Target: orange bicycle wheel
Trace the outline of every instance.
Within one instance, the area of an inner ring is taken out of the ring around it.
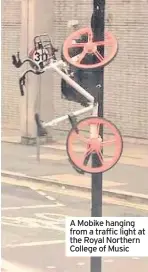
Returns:
[[[112,33],[108,32],[105,33],[105,40],[103,41],[93,41],[93,34],[91,28],[86,27],[88,28],[83,28],[79,30],[72,33],[64,42],[63,49],[63,53],[65,58],[67,62],[76,67],[84,69],[90,69],[102,67],[108,64],[115,56],[117,52],[118,48],[117,40],[116,39]],[[88,64],[81,63],[87,54],[96,56],[96,63]],[[81,53],[73,57],[70,56],[70,50],[72,49],[82,49]],[[76,43],[75,40],[79,39],[84,35],[88,37],[88,38],[87,42],[84,42]],[[103,57],[100,52],[100,47],[104,46],[105,55]]]
[[[111,168],[117,163],[121,156],[123,148],[123,144],[122,137],[120,132],[114,124],[107,120],[103,118],[95,117],[89,117],[91,118],[86,118],[77,123],[77,131],[72,128],[69,133],[67,139],[67,153],[71,163],[78,168],[87,173],[98,173],[107,171]],[[102,139],[100,135],[101,126],[105,132],[104,137],[106,139]],[[93,138],[93,134],[90,138],[90,130],[92,127],[95,128],[95,135]],[[95,155],[95,160],[96,162],[94,166],[92,163],[92,156]],[[110,149],[106,152],[105,148],[109,148]]]

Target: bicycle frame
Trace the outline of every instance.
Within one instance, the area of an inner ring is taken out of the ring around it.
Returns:
[[[97,52],[97,43],[94,48],[93,40],[89,41],[89,47],[91,44],[91,48],[86,46],[85,50],[71,59],[65,58],[66,54],[71,46],[71,44],[74,39],[69,40],[64,51],[63,60],[57,60],[55,54],[58,50],[54,48],[49,37],[42,42],[41,37],[47,35],[41,35],[34,38],[34,49],[29,54],[29,58],[27,58],[22,62],[19,56],[19,51],[16,55],[12,55],[12,63],[17,68],[21,67],[25,62],[29,62],[32,69],[26,70],[20,78],[19,81],[20,91],[22,96],[25,94],[24,89],[26,76],[28,73],[32,73],[36,75],[40,75],[48,70],[52,70],[55,72],[72,87],[79,93],[88,100],[87,106],[63,116],[56,118],[48,122],[44,122],[40,120],[40,114],[34,109],[34,117],[37,128],[37,157],[39,160],[40,152],[40,137],[49,134],[45,128],[54,126],[68,119],[71,124],[72,128],[69,133],[67,139],[67,153],[70,161],[74,168],[80,173],[98,173],[106,171],[116,164],[120,157],[121,156],[123,143],[120,133],[116,127],[111,122],[99,117],[98,112],[99,100],[96,104],[96,94],[93,96],[76,82],[72,78],[71,68],[69,67],[70,63],[78,68],[82,68],[82,66],[79,67],[84,52],[91,54]],[[116,148],[115,153],[110,163],[105,164],[102,155],[104,146],[112,143],[116,143]],[[79,159],[79,156],[73,154],[74,151],[72,146],[76,137],[79,137],[80,141],[86,144],[86,151],[84,154],[84,160]],[[99,135],[103,133],[103,125],[107,125],[116,138],[114,140],[103,142],[103,135]],[[109,55],[106,61],[103,59],[98,63],[96,63],[97,67],[103,66],[109,62],[117,50],[117,43],[113,36],[110,34],[113,40],[114,50],[111,55]],[[87,165],[92,154],[98,155],[99,163],[96,169]],[[84,131],[84,126],[89,126],[89,138],[81,136],[80,127]],[[77,121],[76,117],[90,111],[91,111],[91,117],[88,117],[78,122]],[[90,29],[87,28],[77,34],[83,34],[84,31],[90,33]],[[84,69],[92,68],[94,65],[83,65]],[[46,59],[44,58],[45,54],[42,49],[46,49],[47,46],[49,50],[46,53]],[[84,104],[76,99],[72,99],[76,102]],[[40,58],[36,58],[36,53],[37,55]],[[70,62],[73,58],[73,63]],[[75,61],[79,60],[79,63]],[[99,85],[95,86],[99,88]],[[100,45],[99,40],[98,43]]]
[[[63,72],[61,69],[64,69],[68,66],[61,60],[59,61],[51,61],[51,63],[47,66],[40,70],[41,74],[42,73],[48,70],[52,70],[57,72],[66,82],[74,88],[87,99],[88,99],[89,103],[89,106],[85,108],[84,108],[71,113],[75,116],[75,117],[90,111],[92,110],[92,114],[93,116],[97,116],[98,104],[95,104],[94,101],[94,97],[88,93],[88,92],[72,79],[71,79],[69,75]],[[69,115],[64,115],[64,116],[56,118],[49,122],[44,122],[42,123],[43,127],[45,127],[56,126],[57,124],[66,120],[69,119]],[[25,73],[21,76],[23,77]],[[31,70],[30,71],[31,73]]]

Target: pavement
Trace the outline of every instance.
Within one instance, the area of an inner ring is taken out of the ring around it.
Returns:
[[[2,177],[2,208],[1,212],[2,234],[2,271],[5,272],[53,272],[90,272],[90,258],[74,257],[65,257],[65,216],[90,216],[91,202],[90,193],[86,192],[76,191],[58,187],[50,187],[44,184],[39,184],[25,179],[20,182],[16,178]],[[148,258],[140,258],[136,257],[128,258],[117,258],[107,257],[102,259],[102,272],[132,272],[130,271],[138,272],[148,272]],[[133,205],[127,202],[123,204],[122,201],[107,197],[103,197],[103,216],[148,216],[148,206],[140,204]]]
[[[36,146],[28,146],[15,143],[2,142],[2,175],[14,177],[20,179],[25,177],[32,180],[52,185],[66,186],[68,188],[78,189],[82,191],[91,191],[91,178],[89,174],[81,175],[76,172],[71,165],[68,160],[65,148],[65,143],[61,141],[42,146],[40,147],[40,161],[36,159]],[[118,163],[111,169],[103,174],[103,190],[104,194],[115,197],[116,196],[125,200],[143,201],[146,204],[148,204],[148,145],[125,143],[122,156]]]
[[[52,271],[59,272],[90,271],[90,258],[69,258],[65,257],[64,219],[66,215],[75,216],[90,216],[91,178],[89,174],[81,175],[76,172],[71,165],[68,160],[65,148],[65,142],[62,141],[54,142],[41,146],[40,151],[40,161],[36,158],[37,151],[36,146],[27,146],[19,144],[17,140],[12,143],[7,141],[2,142],[2,229],[2,272],[27,272],[41,272]],[[142,144],[125,143],[122,156],[118,164],[108,171],[103,174],[103,216],[148,216],[148,145]],[[102,271],[105,272],[127,271],[144,272],[148,271],[148,258],[102,258]],[[78,150],[82,147],[77,146]]]

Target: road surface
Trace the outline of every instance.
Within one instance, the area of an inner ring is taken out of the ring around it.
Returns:
[[[62,149],[66,147],[62,145],[57,146],[52,145],[48,147],[41,146],[40,163],[36,159],[36,146],[29,146],[17,144],[9,143],[2,143],[2,170],[12,172],[24,174],[28,176],[44,178],[48,180],[57,180],[61,182],[65,181],[69,183],[72,180],[78,180],[76,184],[82,183],[85,187],[85,183],[89,184],[90,178],[90,174],[79,175],[73,168],[69,162],[66,151]],[[127,148],[124,145],[124,154],[121,158],[119,162],[111,169],[103,174],[104,180],[107,182],[103,184],[104,189],[108,189],[112,190],[116,189],[133,193],[143,194],[148,195],[148,184],[147,180],[148,172],[148,146],[138,146],[137,149],[135,145],[133,147]]]
[[[89,258],[71,258],[65,257],[65,247],[64,240],[65,236],[64,231],[64,219],[65,215],[74,216],[90,216],[90,201],[89,196],[74,192],[57,189],[48,190],[42,186],[42,189],[30,185],[29,187],[15,185],[19,183],[23,185],[23,181],[12,180],[14,184],[11,184],[11,179],[2,177],[2,258],[3,258],[6,270],[1,271],[9,271],[13,272],[11,268],[9,269],[13,264],[21,268],[17,271],[54,272],[90,272],[90,262]],[[148,258],[108,258],[102,258],[102,272],[114,272],[118,271],[123,272],[141,272],[148,272]],[[115,202],[114,200],[104,199],[103,210],[103,216],[148,216],[148,207],[141,208],[141,206],[131,207],[130,204],[126,207],[121,205],[123,203]]]

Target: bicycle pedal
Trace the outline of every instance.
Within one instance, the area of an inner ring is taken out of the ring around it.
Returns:
[[[44,122],[40,120],[39,114],[37,112],[35,115],[35,119],[37,127],[37,133],[39,137],[46,136],[48,134],[46,129],[47,128],[43,127],[43,124]]]
[[[79,131],[77,127],[77,120],[75,116],[73,115],[68,115],[69,119],[70,122],[72,127],[78,135]]]

